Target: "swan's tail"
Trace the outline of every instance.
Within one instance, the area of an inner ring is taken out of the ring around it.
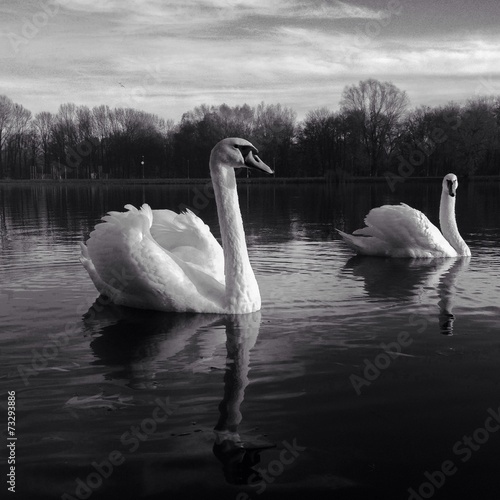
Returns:
[[[348,234],[340,230],[336,229],[336,230],[340,235],[343,239],[344,241],[350,248],[359,253],[363,253],[363,246],[357,243],[357,242],[360,238]]]
[[[350,235],[340,230],[336,229],[336,230],[341,236],[346,244],[360,255],[381,256],[387,255],[387,244],[378,238],[371,236],[358,236]]]
[[[88,247],[82,242],[80,242],[81,255],[79,259],[82,264],[88,273],[97,290],[101,293],[103,293],[105,287],[103,282],[99,277],[94,265],[89,254]]]
[[[81,253],[79,260],[85,267],[85,262],[88,261],[90,261],[90,257],[89,255],[87,246],[82,242],[80,242],[79,245],[80,245]]]

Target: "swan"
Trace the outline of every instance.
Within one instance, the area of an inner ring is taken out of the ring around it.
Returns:
[[[259,288],[249,260],[236,185],[235,168],[243,167],[273,173],[272,169],[257,156],[257,150],[249,141],[239,138],[226,138],[215,145],[211,152],[209,164],[218,214],[222,243],[222,248],[203,221],[188,209],[183,213],[178,214],[169,210],[152,210],[146,203],[139,209],[126,204],[127,212],[109,212],[93,230],[86,244],[81,243],[81,261],[98,291],[112,302],[118,305],[169,312],[219,313],[242,314],[258,311],[261,305]]]
[[[399,205],[386,205],[372,209],[365,218],[366,227],[357,230],[351,235],[337,230],[347,244],[359,254],[364,255],[409,258],[458,257],[471,255],[469,248],[459,233],[456,222],[455,211],[456,192],[458,185],[458,180],[455,174],[450,173],[443,178],[439,218],[442,232],[421,212],[403,203]]]

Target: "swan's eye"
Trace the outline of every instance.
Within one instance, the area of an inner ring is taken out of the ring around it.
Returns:
[[[248,155],[250,151],[253,151],[255,153],[259,152],[258,151],[255,147],[247,145],[240,145],[236,144],[232,147],[239,150],[244,158]]]

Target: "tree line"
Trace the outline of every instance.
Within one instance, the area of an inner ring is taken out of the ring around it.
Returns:
[[[260,151],[262,158],[275,169],[277,177],[322,177],[332,180],[360,176],[402,178],[409,176],[441,176],[452,170],[461,176],[500,175],[500,96],[477,96],[460,105],[452,102],[442,106],[410,109],[408,95],[389,82],[369,79],[344,88],[338,111],[324,107],[313,110],[299,123],[294,109],[279,104],[199,106],[185,113],[178,123],[132,108],[111,108],[105,105],[90,108],[69,103],[61,105],[57,113],[41,112],[35,115],[6,96],[0,96],[0,179],[188,178],[203,178],[208,176],[208,156],[213,145],[224,137],[237,136],[248,138]]]

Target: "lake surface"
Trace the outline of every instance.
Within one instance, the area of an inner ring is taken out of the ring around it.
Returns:
[[[403,201],[425,212],[436,224],[441,184],[407,180],[392,191],[387,184],[350,184],[340,188],[323,185],[240,185],[240,199],[250,256],[261,291],[263,306],[259,313],[240,316],[165,314],[115,307],[98,298],[98,293],[78,260],[80,244],[107,210],[123,210],[123,205],[148,203],[154,208],[192,207],[219,234],[214,201],[208,186],[0,185],[0,328],[2,435],[4,454],[7,441],[7,391],[16,391],[16,499],[101,498],[224,499],[273,498],[398,499],[417,498],[499,498],[500,400],[500,184],[489,182],[462,182],[458,189],[457,212],[459,227],[472,252],[472,258],[413,261],[355,257],[336,235],[335,227],[351,231],[362,226],[364,215],[374,206]],[[10,470],[2,460],[2,477]]]

